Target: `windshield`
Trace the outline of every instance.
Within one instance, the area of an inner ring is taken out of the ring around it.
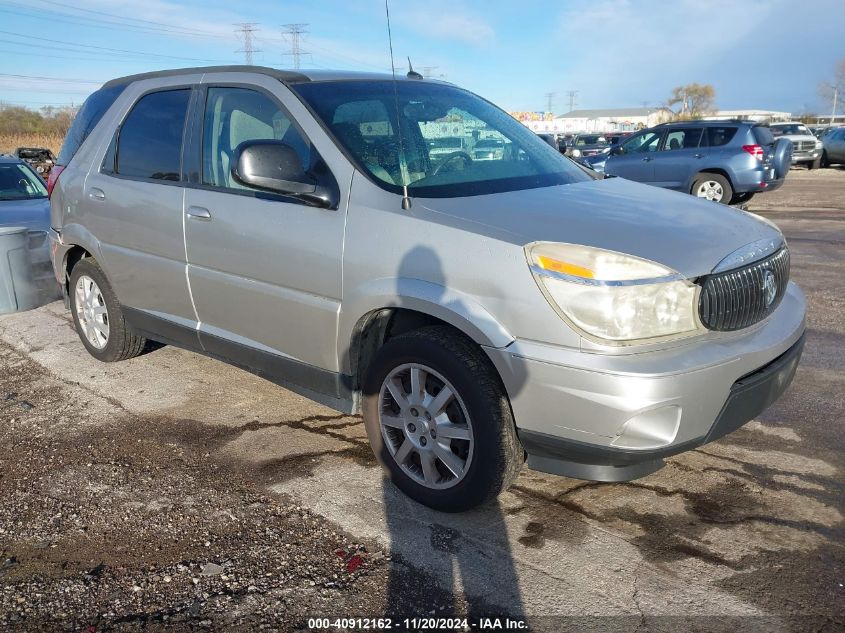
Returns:
[[[787,125],[771,125],[770,129],[773,135],[776,137],[784,135],[812,135],[806,126],[798,124],[789,124]]]
[[[47,197],[46,187],[39,177],[27,165],[16,163],[0,164],[0,200],[15,200],[39,198]]]
[[[510,115],[471,93],[449,85],[403,81],[356,81],[304,83],[293,86],[361,169],[369,174],[377,184],[390,191],[402,193],[402,185],[407,185],[410,194],[425,197],[454,197],[494,193],[590,180],[589,176]],[[446,135],[461,142],[450,140],[445,148],[441,141]]]
[[[597,135],[583,135],[576,138],[575,146],[594,145],[607,144],[607,141],[605,137]]]

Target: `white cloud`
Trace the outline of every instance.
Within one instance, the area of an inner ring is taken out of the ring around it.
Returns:
[[[494,29],[482,16],[449,6],[445,5],[437,7],[430,6],[426,9],[400,13],[400,18],[403,25],[424,35],[437,38],[459,41],[475,45],[483,45],[491,42],[495,35]]]

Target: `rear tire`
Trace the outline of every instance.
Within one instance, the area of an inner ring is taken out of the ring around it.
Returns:
[[[114,362],[130,359],[140,354],[147,341],[133,332],[125,322],[121,306],[105,274],[94,259],[89,257],[81,260],[73,267],[70,277],[69,294],[71,310],[76,329],[85,348],[93,356],[102,362]]]
[[[732,198],[730,202],[731,205],[739,204],[743,204],[749,202],[754,196],[756,192],[747,192],[743,193],[735,193]]]
[[[524,451],[518,439],[508,398],[497,372],[478,346],[447,326],[429,326],[391,338],[379,349],[366,371],[363,383],[363,418],[372,449],[395,485],[411,498],[434,509],[449,512],[465,511],[494,498],[512,483],[524,462]],[[440,395],[448,388],[447,396]]]
[[[731,185],[727,178],[719,174],[704,172],[697,176],[692,186],[690,193],[697,197],[708,200],[727,204],[733,198],[733,190]]]

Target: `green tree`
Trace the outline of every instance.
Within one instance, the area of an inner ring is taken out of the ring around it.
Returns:
[[[715,111],[715,90],[712,85],[695,83],[675,87],[666,105],[672,111],[677,119],[697,119]]]

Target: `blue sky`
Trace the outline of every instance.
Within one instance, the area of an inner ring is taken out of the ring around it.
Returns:
[[[403,72],[409,55],[417,70],[433,66],[431,73],[473,90],[509,110],[544,110],[548,92],[555,92],[553,108],[557,114],[569,110],[568,90],[578,90],[576,105],[580,108],[651,106],[662,104],[674,86],[694,81],[714,84],[719,108],[830,112],[818,95],[817,84],[832,75],[836,61],[845,57],[845,0],[532,0],[486,2],[467,0],[391,1],[394,54]],[[117,76],[156,69],[244,61],[234,23],[257,22],[255,63],[290,68],[289,43],[282,35],[283,23],[308,24],[301,46],[309,54],[302,58],[302,67],[390,70],[383,0],[312,0],[308,2],[187,0],[0,0],[0,102],[33,107],[79,103],[101,82]]]

